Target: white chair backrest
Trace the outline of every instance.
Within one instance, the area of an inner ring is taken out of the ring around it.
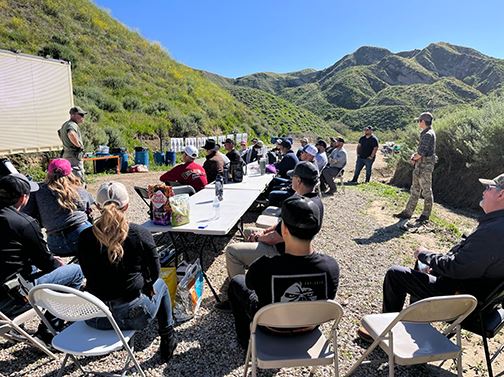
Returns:
[[[65,286],[54,284],[42,284],[36,286],[29,291],[29,299],[32,304],[46,309],[52,314],[57,317],[67,321],[76,321],[85,320],[98,317],[105,317],[112,318],[112,315],[106,305],[99,299],[88,292],[84,292]]]
[[[254,317],[252,325],[252,331],[255,331],[257,325],[267,326],[279,328],[289,328],[315,326],[329,321],[334,320],[338,323],[343,314],[343,310],[340,304],[333,300],[319,300],[315,301],[292,302],[286,303],[276,303],[268,305],[260,309]]]
[[[468,315],[473,311],[477,304],[476,298],[470,295],[452,295],[450,296],[442,296],[426,298],[415,303],[406,308],[399,314],[397,319],[398,321],[417,322],[428,322],[451,321],[459,318],[458,323],[459,323]]]

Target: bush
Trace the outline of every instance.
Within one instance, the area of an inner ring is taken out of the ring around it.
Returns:
[[[131,96],[127,96],[129,97],[124,98],[123,103],[123,108],[130,111],[139,110],[141,107],[141,102],[138,98]]]
[[[478,208],[483,188],[478,181],[479,177],[492,178],[504,172],[504,151],[502,147],[504,140],[504,102],[501,98],[489,102],[481,108],[469,108],[465,107],[446,115],[433,124],[437,134],[437,153],[439,160],[433,174],[433,188],[435,199],[459,207],[465,207]],[[404,162],[415,149],[418,142],[418,131],[415,135],[411,132],[404,140],[405,144],[402,153],[403,160],[398,165],[391,183],[404,186],[408,168]]]

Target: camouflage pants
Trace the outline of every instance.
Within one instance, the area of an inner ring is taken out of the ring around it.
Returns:
[[[422,215],[429,217],[432,211],[433,204],[432,181],[432,174],[434,167],[434,162],[427,162],[421,161],[416,164],[413,172],[412,185],[410,191],[410,196],[404,212],[410,215],[412,215],[416,207],[421,194],[424,199],[424,207]]]

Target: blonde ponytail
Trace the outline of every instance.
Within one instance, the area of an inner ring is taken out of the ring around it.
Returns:
[[[109,261],[113,264],[118,263],[122,258],[124,254],[123,246],[122,245],[128,234],[129,226],[124,212],[119,208],[117,204],[113,202],[109,202],[102,207],[101,212],[101,217],[93,224],[93,233],[100,243],[107,248]]]

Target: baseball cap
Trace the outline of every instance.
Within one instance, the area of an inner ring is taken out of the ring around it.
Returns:
[[[284,200],[282,207],[281,216],[282,220],[292,235],[298,238],[305,239],[312,239],[319,231],[321,227],[320,211],[317,205],[311,200],[298,195],[294,195]]]
[[[277,139],[276,142],[276,144],[280,145],[282,143],[282,139]]]
[[[228,139],[225,139],[224,143],[227,143],[234,144],[234,140],[230,138],[226,138]]]
[[[246,147],[247,143],[245,140],[244,141],[243,139],[240,143],[241,145],[245,145]]]
[[[310,144],[308,144],[303,148],[303,152],[307,153],[313,156],[317,156],[315,155],[319,152],[318,151],[314,145]]]
[[[283,140],[280,145],[285,148],[288,149],[290,149],[292,146],[290,141],[288,140]]]
[[[264,144],[261,140],[258,140],[256,144],[255,143],[254,148],[261,148],[265,145]]]
[[[74,106],[76,107],[72,107],[69,112],[70,112],[70,114],[78,113],[79,115],[83,116],[87,114],[86,110],[85,112],[81,107],[78,106]]]
[[[0,197],[12,197],[12,195],[19,197],[22,195],[26,195],[39,189],[39,185],[36,183],[30,180],[24,175],[20,173],[12,173],[14,174],[9,174],[0,178]]]
[[[104,182],[99,188],[97,192],[96,201],[102,207],[109,203],[116,203],[120,209],[124,207],[129,203],[129,196],[126,187],[122,183],[116,182]]]
[[[374,131],[373,130],[375,129],[371,126],[367,126],[363,129],[368,130]]]
[[[319,145],[323,147],[323,148],[327,148],[327,143],[323,140],[318,140],[316,144],[317,145]]]
[[[50,161],[48,168],[48,173],[52,175],[58,175],[62,177],[67,176],[72,172],[72,168],[70,163],[68,160],[61,158],[57,158],[59,159],[54,159]]]
[[[213,139],[207,139],[204,146],[203,145],[202,149],[211,150],[215,149],[216,145],[216,141]]]
[[[492,186],[497,188],[500,190],[504,190],[504,173],[503,173],[493,179],[485,179],[481,178],[479,179],[480,183],[481,183],[486,186]]]
[[[197,148],[191,145],[186,145],[184,149],[184,153],[188,156],[192,158],[197,158],[198,156],[198,152]]]
[[[289,170],[286,174],[290,177],[297,176],[301,178],[314,180],[318,178],[319,174],[319,173],[317,169],[314,164],[308,161],[302,161],[297,164],[293,170]]]
[[[429,112],[422,112],[418,118],[415,118],[415,121],[418,121],[423,120],[428,122],[432,122],[433,120],[433,115]]]
[[[308,143],[309,142],[308,139],[309,138],[303,137],[300,139],[300,142]]]

